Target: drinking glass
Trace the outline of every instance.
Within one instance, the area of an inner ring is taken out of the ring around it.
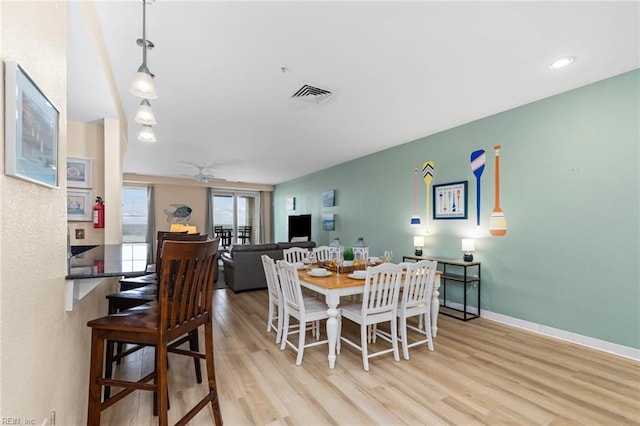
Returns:
[[[308,255],[307,256],[307,260],[309,264],[315,264],[317,261],[315,254],[316,253],[312,251],[314,250],[310,250]]]
[[[393,257],[393,252],[390,250],[386,250],[384,253],[384,261],[387,262],[391,262],[391,261]]]

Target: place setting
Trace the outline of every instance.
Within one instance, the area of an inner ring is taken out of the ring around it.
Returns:
[[[316,277],[326,277],[332,275],[332,272],[324,268],[312,268],[307,272],[309,276]]]
[[[354,279],[358,280],[362,280],[366,279],[366,274],[367,274],[366,270],[354,270],[352,273],[348,274],[348,277]]]

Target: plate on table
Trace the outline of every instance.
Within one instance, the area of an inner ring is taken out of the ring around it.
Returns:
[[[310,271],[308,273],[309,276],[318,277],[326,277],[331,275],[333,273],[329,271],[320,272],[316,272]]]
[[[304,269],[305,267],[304,263],[300,262],[298,262],[291,264],[297,269]]]
[[[362,280],[366,279],[366,274],[361,274],[363,275],[357,274],[352,273],[348,275],[348,277],[354,279],[358,280]]]

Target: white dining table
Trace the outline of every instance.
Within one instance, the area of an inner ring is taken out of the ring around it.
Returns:
[[[339,273],[331,272],[331,275],[322,277],[310,275],[308,269],[300,269],[299,274],[300,284],[304,287],[316,292],[324,295],[327,306],[327,312],[329,317],[326,323],[326,329],[329,349],[328,360],[330,369],[334,369],[336,360],[336,346],[338,337],[338,309],[340,302],[340,297],[361,294],[364,292],[365,279],[354,279],[349,277],[347,273]],[[432,336],[436,338],[437,332],[437,319],[440,305],[439,300],[440,277],[441,273],[438,271],[435,279],[431,305],[431,322]]]

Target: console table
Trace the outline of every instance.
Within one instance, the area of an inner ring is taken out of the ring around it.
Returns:
[[[447,311],[441,310],[440,313],[458,319],[465,321],[476,318],[480,316],[481,275],[480,262],[467,262],[458,260],[427,256],[407,255],[403,257],[403,262],[407,260],[419,261],[420,260],[433,260],[438,262],[438,270],[442,270],[441,281],[443,300],[441,306],[448,309]],[[447,283],[455,283],[463,285],[463,305],[461,309],[447,305]],[[477,315],[468,311],[468,303],[467,290],[469,286],[477,288]]]

